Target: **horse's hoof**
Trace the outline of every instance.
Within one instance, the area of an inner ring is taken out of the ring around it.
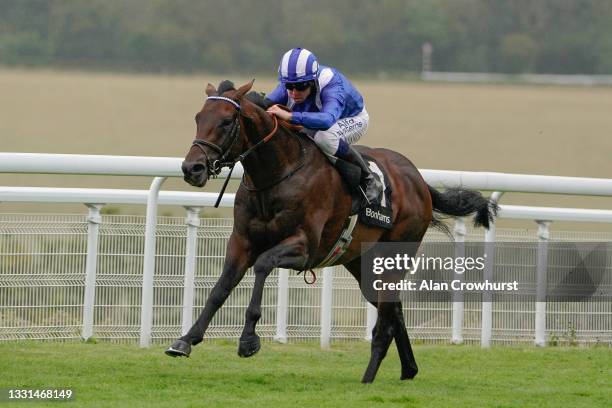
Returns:
[[[365,376],[365,374],[361,381],[362,384],[370,384],[374,382],[374,377]]]
[[[255,335],[249,337],[244,339],[241,339],[239,343],[238,354],[241,357],[250,357],[255,354],[260,350],[260,340],[259,336],[255,334]]]
[[[417,375],[418,371],[418,369],[416,368],[412,368],[410,369],[402,372],[402,374],[400,378],[400,380],[408,380],[412,379]]]
[[[189,357],[191,350],[191,345],[183,340],[178,339],[167,349],[165,350],[165,354],[172,357]]]

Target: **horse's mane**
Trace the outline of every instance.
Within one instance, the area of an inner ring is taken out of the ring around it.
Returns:
[[[255,91],[251,91],[244,96],[249,101],[265,111],[274,104],[270,100],[265,97],[265,93]],[[224,80],[220,82],[218,87],[217,94],[221,95],[226,92],[236,90],[233,82],[229,80]],[[279,125],[280,125],[290,131],[294,132],[298,132],[301,130],[301,126],[291,125],[290,123],[283,121],[279,121]],[[310,139],[306,137],[307,140],[311,140]]]
[[[262,92],[251,91],[245,95],[245,98],[257,106],[265,111],[271,106],[273,105],[273,102],[266,98],[264,93]],[[283,120],[279,120],[278,122],[280,126],[281,126],[292,132],[299,132],[303,126],[293,125]],[[287,111],[288,109],[285,107]],[[305,138],[309,140],[309,138]]]
[[[271,101],[265,98],[265,94],[262,92],[251,91],[246,95],[246,99],[263,109],[266,110],[272,105]],[[221,95],[226,92],[236,90],[233,82],[229,80],[224,80],[220,82],[218,87],[217,94]]]
[[[263,109],[266,110],[272,105],[272,102],[266,98],[265,99],[265,94],[261,92],[251,91],[245,97],[251,102]]]

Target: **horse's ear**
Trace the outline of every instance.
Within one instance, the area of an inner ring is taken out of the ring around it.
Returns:
[[[216,89],[212,84],[208,83],[205,91],[208,96],[212,96],[217,94],[217,90]]]
[[[249,92],[253,85],[255,81],[255,79],[253,79],[253,80],[242,86],[237,90],[236,96],[238,99],[238,100],[242,99],[247,92]]]

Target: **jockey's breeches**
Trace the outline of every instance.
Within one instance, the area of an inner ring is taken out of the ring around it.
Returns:
[[[326,153],[330,155],[336,156],[342,139],[349,145],[356,143],[366,133],[369,122],[369,116],[365,108],[356,116],[344,118],[339,120],[326,130],[318,130],[306,129],[302,131],[311,136],[319,147]]]

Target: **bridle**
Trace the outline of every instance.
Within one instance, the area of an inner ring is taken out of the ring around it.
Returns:
[[[232,99],[220,96],[210,96],[205,100],[222,100],[231,103],[236,109],[238,113],[232,122],[232,125],[229,131],[229,136],[221,146],[205,140],[196,139],[192,142],[192,146],[196,146],[201,150],[205,157],[208,175],[209,178],[216,178],[221,171],[223,167],[232,166],[239,160],[229,160],[228,157],[231,149],[238,139],[240,132],[240,122],[239,117],[241,109],[240,105]],[[204,145],[216,152],[220,157],[214,161],[210,159],[206,149],[204,149]]]
[[[236,109],[238,113],[233,120],[226,142],[221,146],[205,140],[195,139],[192,143],[192,147],[197,146],[202,152],[206,158],[207,174],[207,179],[216,178],[224,167],[229,167],[230,169],[214,206],[216,208],[218,207],[232,174],[235,164],[242,161],[250,154],[263,144],[268,142],[278,130],[278,118],[274,115],[274,126],[271,132],[264,137],[254,145],[241,154],[234,158],[229,157],[230,152],[240,135],[240,124],[241,108],[240,104],[232,99],[221,96],[208,96],[206,100],[219,100],[227,102],[233,105]],[[305,165],[305,148],[300,138],[294,134],[297,138],[300,145],[301,160],[296,167],[292,169],[279,179],[260,188],[247,186],[243,179],[242,183],[248,191],[259,191],[267,189],[279,183],[292,175]],[[219,155],[219,159],[211,160],[205,148],[206,147],[212,149]],[[283,126],[290,127],[294,126],[285,123]]]
[[[216,178],[224,167],[230,167],[232,170],[236,163],[243,160],[257,148],[262,144],[267,142],[276,132],[278,128],[278,120],[276,116],[273,116],[275,124],[271,132],[253,146],[241,154],[234,158],[229,158],[230,152],[240,135],[240,123],[241,107],[239,103],[229,98],[221,96],[208,96],[206,100],[219,100],[227,102],[233,105],[236,109],[238,113],[233,120],[232,125],[228,133],[228,136],[222,146],[213,143],[202,139],[196,139],[192,142],[192,146],[197,146],[203,153],[206,159],[207,170],[209,178]],[[204,147],[207,147],[215,151],[220,156],[215,161],[210,159],[206,150]]]

